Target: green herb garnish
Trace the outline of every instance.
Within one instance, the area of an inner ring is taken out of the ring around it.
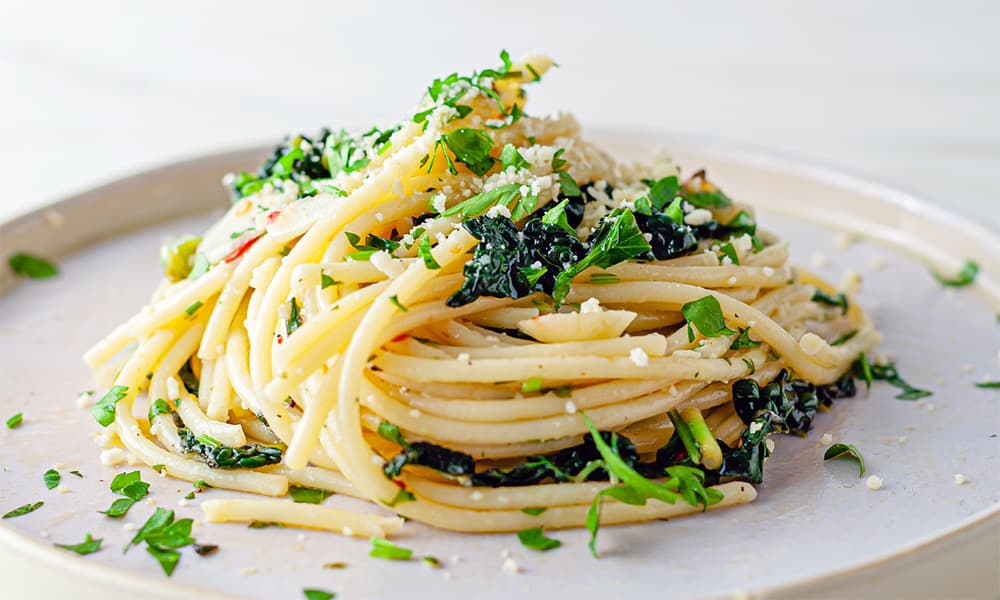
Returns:
[[[954,278],[947,278],[934,271],[931,272],[935,279],[942,285],[950,287],[964,287],[972,284],[975,280],[978,274],[980,268],[978,264],[970,260],[966,260],[962,267]]]
[[[859,450],[851,444],[837,443],[830,446],[824,453],[824,460],[829,460],[846,457],[856,460],[859,465],[859,478],[863,476],[865,471],[865,462]]]
[[[47,260],[36,256],[25,253],[18,253],[8,258],[8,265],[15,274],[34,279],[39,279],[53,277],[59,274],[58,268],[53,264]]]
[[[370,539],[372,546],[368,556],[391,560],[410,560],[413,554],[412,550],[398,546],[382,538],[373,537]]]
[[[103,540],[99,538],[97,539],[92,538],[91,533],[86,533],[84,541],[78,544],[53,544],[57,547],[74,552],[80,555],[88,555],[99,551]]]
[[[736,333],[726,327],[724,316],[719,302],[712,294],[682,305],[682,313],[688,323],[688,338],[690,342],[694,342],[695,336],[692,325],[704,336],[713,338]]]
[[[303,589],[303,593],[306,600],[330,600],[335,598],[335,593],[319,589],[308,589]]]
[[[517,532],[518,539],[525,547],[541,551],[545,551],[557,548],[562,545],[561,541],[545,536],[542,527],[536,527]]]
[[[124,516],[132,506],[147,495],[150,484],[141,480],[141,474],[139,470],[117,474],[111,482],[109,487],[112,492],[123,497],[115,500],[106,511],[98,511],[109,517],[116,518]]]
[[[402,312],[408,312],[408,308],[401,303],[397,295],[393,295],[388,298],[390,303],[391,303]]]
[[[536,516],[540,515],[548,509],[545,507],[527,507],[522,509],[521,513],[522,512],[531,516]]]
[[[20,426],[23,422],[23,412],[18,412],[13,415],[6,420],[6,427],[9,429],[14,429]]]
[[[115,407],[118,402],[126,397],[129,389],[127,386],[115,385],[99,400],[90,408],[90,412],[97,422],[104,427],[108,426],[114,421],[115,415]]]
[[[762,342],[752,340],[749,336],[750,328],[741,328],[739,331],[739,335],[735,338],[730,346],[730,349],[735,350],[754,348],[761,346]]]
[[[981,382],[977,382],[973,384],[978,388],[989,389],[1000,388],[1000,381],[985,381]]]
[[[436,270],[442,268],[433,255],[429,237],[425,235],[421,237],[418,246],[418,254],[427,269],[432,270]]]
[[[288,490],[289,496],[297,503],[303,503],[318,504],[322,503],[325,499],[334,493],[327,490],[314,488],[297,486],[290,486]]]
[[[854,375],[863,379],[870,389],[871,381],[884,381],[889,384],[900,389],[901,393],[894,397],[903,400],[915,400],[933,395],[930,391],[913,387],[901,378],[895,365],[891,363],[884,365],[872,365],[868,360],[865,354],[861,353],[852,365],[852,371]]]
[[[53,469],[48,469],[43,475],[43,480],[45,485],[47,489],[51,490],[55,488],[60,484],[61,478],[60,474],[57,470]]]
[[[44,505],[43,500],[38,502],[26,504],[16,508],[4,514],[1,518],[5,519],[17,517],[25,515],[35,511]]]
[[[833,296],[827,294],[817,289],[812,298],[813,302],[821,303],[831,306],[836,306],[841,308],[841,313],[845,315],[849,307],[848,299],[844,293],[838,293]]]

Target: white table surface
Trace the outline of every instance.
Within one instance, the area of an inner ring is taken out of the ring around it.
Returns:
[[[432,77],[492,65],[501,46],[518,55],[531,49],[551,53],[561,65],[532,96],[529,112],[573,111],[587,128],[663,131],[663,143],[698,135],[726,145],[768,149],[846,169],[912,191],[996,230],[1000,225],[1000,2],[843,1],[823,4],[786,1],[684,3],[511,0],[478,4],[429,0],[389,2],[202,2],[6,1],[0,12],[0,161],[5,190],[0,201],[0,221],[94,185],[170,161],[239,146],[272,143],[288,132],[313,131],[326,124],[356,126],[407,113]],[[919,580],[940,584],[969,560],[952,553],[918,572],[869,584],[868,592],[880,596],[937,594]],[[996,580],[996,566],[980,562],[970,576]],[[999,538],[995,531],[984,538],[987,549]]]

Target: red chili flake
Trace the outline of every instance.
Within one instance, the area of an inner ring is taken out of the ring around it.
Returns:
[[[391,339],[392,342],[400,342],[408,338],[409,336],[410,335],[406,333],[402,333],[398,335]]]
[[[406,483],[402,481],[393,479],[392,482],[393,483],[398,487],[403,490],[407,489]]]
[[[277,344],[282,344],[284,339],[282,335],[278,334],[276,340]]]
[[[266,224],[272,224],[277,218],[281,212],[280,210],[275,210],[267,215],[266,220]]]
[[[264,235],[262,234],[248,240],[224,257],[224,262],[228,263],[234,261],[241,256]]]

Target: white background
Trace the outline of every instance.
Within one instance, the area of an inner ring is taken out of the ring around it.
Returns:
[[[731,146],[766,148],[844,168],[915,192],[995,228],[1000,227],[1000,51],[999,2],[810,2],[782,1],[674,3],[501,1],[497,2],[269,2],[7,2],[0,18],[0,163],[4,177],[0,220],[65,195],[163,162],[242,145],[274,142],[287,132],[316,130],[322,125],[357,125],[406,114],[432,77],[495,64],[498,49],[547,51],[562,64],[533,95],[529,111],[571,110],[587,128],[626,128],[662,131],[664,144],[696,134]]]

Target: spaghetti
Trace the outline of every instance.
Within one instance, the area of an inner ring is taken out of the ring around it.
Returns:
[[[499,68],[435,80],[414,116],[392,127],[353,134],[342,131],[286,139],[258,172],[227,176],[234,198],[231,208],[203,237],[176,240],[161,251],[167,277],[147,306],[88,351],[84,359],[111,390],[92,410],[135,458],[180,479],[271,497],[284,496],[290,484],[324,489],[390,506],[397,514],[447,529],[484,532],[569,527],[656,519],[753,501],[772,432],[806,433],[814,411],[854,392],[850,363],[880,337],[864,313],[829,285],[789,265],[787,243],[758,228],[751,208],[731,199],[699,173],[687,178],[663,155],[644,165],[619,164],[581,136],[572,116],[534,117],[523,112],[525,86],[540,79],[553,63],[536,55],[514,65],[504,52]],[[402,519],[269,499],[206,500],[202,506],[209,521],[261,520],[380,538],[400,528]]]

